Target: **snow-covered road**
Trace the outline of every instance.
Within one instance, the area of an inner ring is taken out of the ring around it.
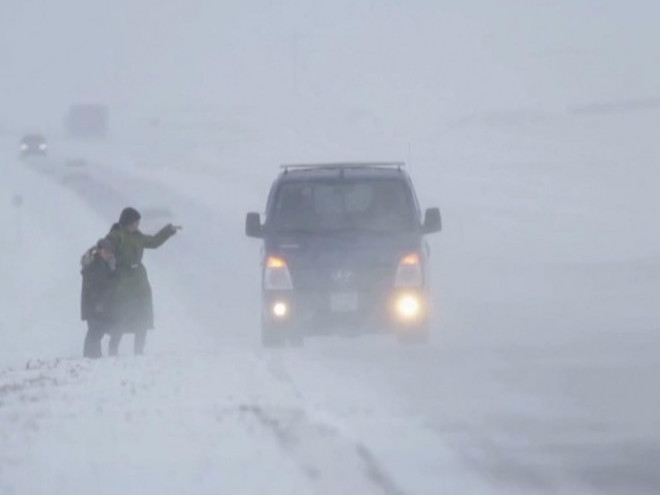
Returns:
[[[660,404],[654,378],[660,373],[657,290],[660,275],[660,251],[636,241],[647,235],[626,224],[628,210],[601,197],[611,186],[571,177],[570,188],[562,180],[571,173],[552,169],[563,162],[552,141],[541,150],[524,149],[526,165],[552,149],[551,166],[533,170],[495,167],[498,159],[511,158],[511,149],[492,154],[484,169],[453,166],[451,152],[445,169],[421,162],[413,171],[424,203],[438,199],[445,215],[445,232],[433,239],[435,295],[440,314],[429,347],[407,347],[385,338],[309,340],[303,349],[262,350],[258,345],[258,244],[241,236],[245,211],[261,208],[276,164],[265,164],[251,176],[234,169],[229,183],[222,172],[171,167],[141,168],[117,158],[91,156],[84,175],[64,176],[65,151],[44,163],[16,164],[5,172],[3,218],[11,226],[21,214],[23,225],[4,240],[6,252],[21,263],[4,260],[3,273],[13,274],[3,286],[3,298],[17,297],[15,315],[4,314],[0,384],[0,494],[154,493],[327,494],[655,494],[660,488],[656,466],[660,460]],[[149,334],[147,357],[130,357],[127,342],[119,359],[90,362],[77,358],[84,330],[77,321],[77,256],[106,231],[119,210],[127,204],[168,211],[170,218],[185,225],[183,233],[146,258],[155,294],[157,329]],[[612,235],[599,223],[603,216],[620,230]],[[26,202],[20,208],[11,201],[19,193]],[[20,321],[22,334],[11,326]]]

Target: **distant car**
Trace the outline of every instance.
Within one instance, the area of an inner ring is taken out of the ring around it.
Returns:
[[[248,213],[246,219],[246,235],[263,239],[262,284],[262,343],[266,346],[280,345],[288,341],[299,344],[307,335],[327,333],[355,334],[384,331],[394,332],[403,340],[423,342],[428,338],[430,305],[429,288],[429,248],[423,236],[441,229],[440,211],[436,208],[427,209],[423,219],[411,180],[400,163],[334,164],[285,166],[271,187],[266,208],[266,218],[263,226],[259,213]]]
[[[20,152],[21,156],[43,156],[47,154],[48,146],[45,137],[40,134],[27,134],[20,140]]]

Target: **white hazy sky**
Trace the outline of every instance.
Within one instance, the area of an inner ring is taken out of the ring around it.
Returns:
[[[510,0],[417,0],[402,2],[389,0],[308,2],[302,0],[226,2],[211,0],[60,0],[1,0],[0,11],[0,127],[57,126],[70,101],[100,101],[138,113],[191,108],[250,108],[260,116],[291,111],[302,105],[319,113],[366,110],[380,116],[426,123],[492,109],[562,110],[571,105],[613,100],[655,97],[660,86],[660,45],[657,41],[657,23],[660,7],[648,1],[584,0],[536,1]]]

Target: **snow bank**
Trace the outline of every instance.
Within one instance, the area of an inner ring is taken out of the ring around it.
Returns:
[[[85,325],[79,319],[80,278],[79,269],[80,254],[107,232],[107,225],[84,204],[59,184],[43,174],[42,170],[52,165],[47,159],[21,162],[7,152],[2,158],[3,167],[0,173],[0,220],[5,227],[0,243],[4,255],[0,259],[0,297],[2,301],[0,315],[0,367],[20,364],[31,358],[62,357],[80,354]],[[7,145],[5,149],[11,150],[13,146]]]

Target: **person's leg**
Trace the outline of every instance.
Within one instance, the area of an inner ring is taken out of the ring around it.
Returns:
[[[84,342],[83,357],[90,358],[99,358],[102,356],[101,343],[103,335],[103,329],[96,320],[88,320],[88,330]]]
[[[143,354],[146,341],[146,335],[147,331],[145,328],[135,329],[134,350],[134,355],[141,355]]]
[[[110,356],[118,356],[118,351],[119,345],[122,337],[122,333],[119,329],[114,329],[110,334],[110,338],[108,346]]]

